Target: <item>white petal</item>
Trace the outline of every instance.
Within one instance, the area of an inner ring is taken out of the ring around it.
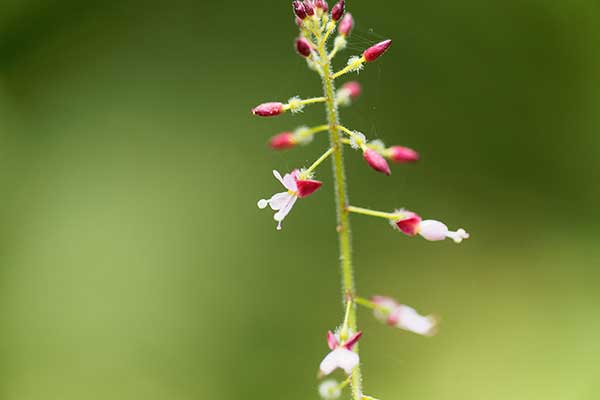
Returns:
[[[279,222],[281,221],[288,215],[292,208],[297,198],[297,197],[292,195],[288,195],[287,199],[289,199],[287,201],[279,211],[274,215],[274,219]]]
[[[276,211],[281,209],[288,202],[291,195],[287,192],[282,192],[274,195],[272,197],[269,201],[270,208]]]
[[[434,241],[444,240],[448,232],[447,226],[441,222],[434,220],[425,220],[420,223],[420,227],[419,234],[427,240]]]
[[[260,199],[257,204],[260,209],[262,209],[266,208],[269,203],[270,202],[264,199]]]
[[[286,174],[283,178],[282,184],[289,190],[295,192],[297,191],[297,187],[296,180],[293,175],[289,174]]]
[[[280,181],[283,186],[285,186],[284,180],[283,179],[278,171],[274,170],[273,169],[273,174],[278,181]]]
[[[434,318],[427,316],[421,316],[411,307],[404,305],[400,305],[400,310],[398,322],[396,326],[402,329],[404,329],[420,335],[432,335],[435,330],[436,322]]]
[[[334,371],[335,369],[340,368],[344,370],[347,374],[351,374],[352,370],[358,365],[359,361],[359,356],[352,351],[348,350],[344,348],[337,348],[329,353],[322,361],[320,365],[320,369],[323,373],[327,375]]]

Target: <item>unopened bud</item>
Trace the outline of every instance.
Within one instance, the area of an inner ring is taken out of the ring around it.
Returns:
[[[283,107],[284,107],[283,103],[277,102],[270,102],[268,103],[264,103],[259,105],[252,110],[252,114],[259,116],[267,117],[280,115],[284,111]]]
[[[392,41],[388,39],[388,40],[383,41],[372,46],[363,52],[363,56],[367,62],[371,62],[375,60],[383,54],[391,45]]]
[[[345,2],[344,0],[340,0],[333,6],[331,14],[332,20],[337,22],[342,16],[344,13],[345,6]]]
[[[280,150],[292,148],[297,144],[294,138],[294,134],[291,132],[283,132],[276,135],[271,138],[269,142],[270,147],[276,150]]]
[[[307,14],[303,3],[299,1],[293,1],[292,5],[294,13],[300,20],[304,20],[307,16]]]
[[[296,50],[301,56],[305,57],[309,57],[311,54],[311,46],[307,39],[302,37],[298,38],[297,37],[295,44]]]
[[[386,175],[390,175],[391,171],[387,162],[384,157],[379,154],[379,153],[372,149],[366,149],[363,154],[364,158],[367,162],[373,169]]]
[[[327,13],[328,11],[328,5],[326,1],[324,0],[316,0],[315,2],[315,6],[320,9],[324,11],[323,12]]]
[[[390,159],[395,162],[399,163],[403,163],[414,162],[419,160],[419,154],[414,150],[407,147],[399,146],[392,146],[387,150],[387,154]]]
[[[338,29],[339,34],[343,36],[348,36],[350,33],[353,27],[353,19],[351,14],[347,12],[341,21],[339,26]]]
[[[304,3],[304,7],[305,11],[308,16],[312,16],[316,13],[315,12],[314,6],[312,2],[308,0],[305,0]]]
[[[359,97],[362,91],[361,84],[355,81],[351,81],[346,83],[341,87],[341,90],[344,90],[348,91],[349,96],[354,100]]]

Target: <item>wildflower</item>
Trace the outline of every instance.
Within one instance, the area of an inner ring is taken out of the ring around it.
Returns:
[[[372,46],[363,52],[363,57],[367,62],[371,62],[375,60],[383,54],[391,45],[392,41],[388,39],[388,40],[383,41]]]
[[[347,374],[351,374],[352,370],[359,364],[359,356],[352,349],[362,335],[360,331],[351,335],[347,340],[342,343],[340,340],[339,333],[334,334],[329,330],[327,338],[329,348],[332,350],[322,361],[320,365],[320,370],[323,374],[328,375],[336,369],[339,368],[343,369]]]
[[[341,394],[341,390],[337,381],[332,379],[329,379],[322,382],[319,386],[319,393],[322,398],[326,400],[333,400],[339,398]]]
[[[338,30],[339,34],[345,37],[349,35],[353,27],[353,18],[351,14],[350,13],[346,13],[344,17],[342,19],[339,25]]]
[[[309,179],[298,179],[299,172],[296,170],[289,174],[285,174],[283,178],[279,172],[274,169],[273,173],[276,179],[280,181],[287,191],[275,194],[269,200],[263,199],[259,200],[257,204],[259,208],[264,209],[269,205],[276,212],[274,218],[278,223],[277,230],[281,230],[281,225],[283,220],[290,212],[297,199],[306,197],[313,193],[321,187],[322,182]]]
[[[395,162],[400,163],[404,163],[413,162],[419,160],[419,154],[414,150],[407,147],[399,146],[393,146],[386,150],[385,155],[390,159]]]
[[[420,216],[413,212],[403,210],[399,210],[398,213],[402,215],[402,218],[393,222],[394,225],[401,231],[409,236],[415,236],[417,233],[427,240],[432,241],[439,241],[448,238],[452,239],[455,243],[460,243],[465,239],[469,239],[469,234],[462,228],[455,231],[450,231],[446,225],[439,221],[433,220],[422,220]]]
[[[376,306],[374,313],[375,318],[389,325],[418,334],[426,336],[433,336],[436,332],[437,320],[432,316],[421,316],[413,308],[406,305],[400,304],[390,297],[382,296],[373,296],[372,301]]]
[[[370,148],[365,148],[363,154],[364,158],[371,167],[375,170],[389,176],[391,173],[389,166],[384,157],[382,156],[376,151]]]
[[[252,112],[254,115],[266,117],[275,116],[279,115],[284,112],[284,104],[279,102],[270,102],[261,104],[253,109]]]

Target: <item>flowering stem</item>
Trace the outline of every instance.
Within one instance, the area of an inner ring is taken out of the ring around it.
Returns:
[[[388,219],[391,220],[398,220],[403,218],[403,215],[400,213],[390,213],[373,210],[368,209],[359,207],[351,206],[347,206],[346,209],[349,212],[370,216]]]
[[[351,237],[349,217],[346,207],[349,202],[346,187],[345,174],[343,158],[343,147],[340,140],[339,118],[333,78],[331,74],[331,65],[324,42],[320,42],[318,50],[319,56],[323,63],[322,67],[323,71],[322,79],[326,101],[327,118],[329,126],[330,142],[333,153],[332,161],[334,174],[334,181],[336,201],[337,227],[341,265],[343,300],[347,306],[350,302],[347,326],[354,332],[358,332],[356,309],[353,305],[352,299],[355,294],[355,287],[351,254]],[[357,400],[362,400],[361,368],[359,363],[353,370],[351,375],[352,391],[352,399]],[[354,348],[357,355],[360,351],[357,344]]]
[[[364,62],[365,64],[366,60],[363,55],[361,58],[354,62],[350,64],[341,70],[335,73],[331,76],[331,79],[335,79],[339,77],[340,76],[352,71],[356,71],[358,67],[360,67]]]
[[[306,176],[310,176],[311,173],[325,160],[334,152],[334,148],[333,147],[329,149],[318,159],[307,169],[303,171],[303,175]]]

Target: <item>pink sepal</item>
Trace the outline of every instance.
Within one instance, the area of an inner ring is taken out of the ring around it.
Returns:
[[[414,236],[419,233],[419,227],[422,219],[419,215],[413,212],[407,211],[402,211],[408,216],[396,222],[398,229],[404,233],[409,236]]]
[[[362,335],[362,331],[359,331],[351,336],[342,346],[349,350],[352,350],[355,345],[361,337]]]
[[[297,187],[298,191],[298,197],[303,198],[309,196],[317,190],[322,186],[322,182],[314,180],[296,180]]]
[[[407,147],[399,146],[393,146],[389,149],[390,153],[389,158],[393,161],[399,163],[415,162],[415,161],[419,160],[419,154],[414,150]]]
[[[375,170],[390,176],[391,171],[387,162],[384,157],[379,154],[379,153],[372,149],[367,149],[363,155],[368,164]]]
[[[330,331],[328,331],[327,335],[327,339],[328,345],[331,350],[333,350],[338,347],[339,343],[335,335],[335,334]]]
[[[371,62],[375,60],[383,54],[391,45],[392,41],[388,39],[388,40],[383,41],[372,46],[363,52],[364,57],[367,62]]]
[[[280,115],[283,111],[283,104],[279,102],[270,102],[261,104],[253,109],[252,112],[254,115],[266,117],[275,116]]]
[[[294,147],[296,145],[296,141],[294,140],[294,136],[292,132],[283,132],[274,136],[269,140],[269,144],[271,148],[278,150],[287,149]]]

